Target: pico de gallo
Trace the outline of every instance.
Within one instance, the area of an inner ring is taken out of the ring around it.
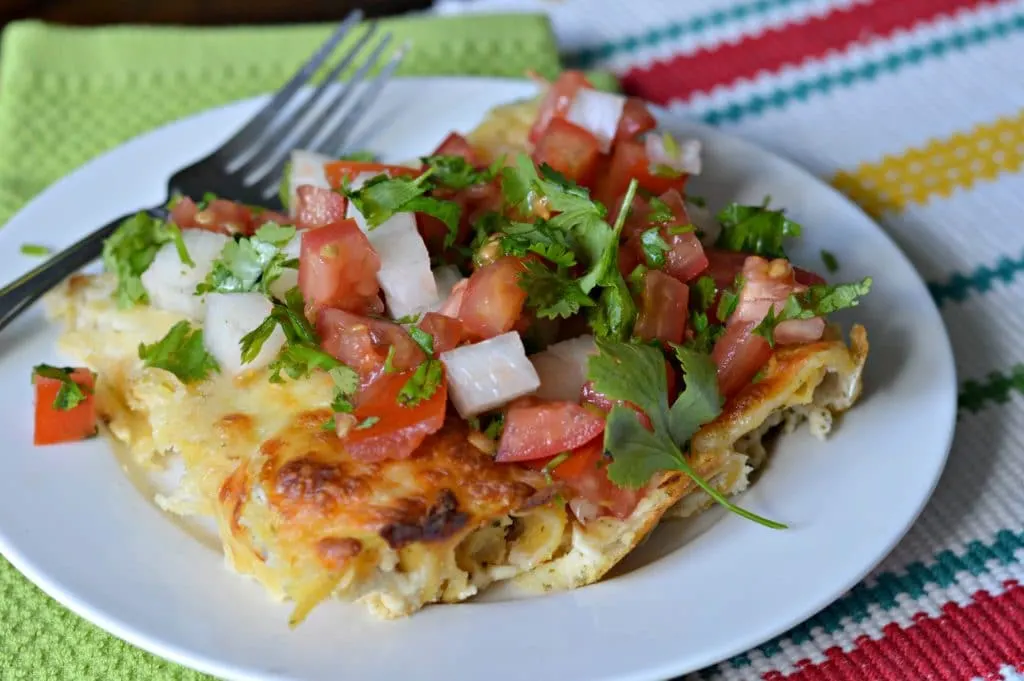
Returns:
[[[657,131],[653,113],[638,99],[595,90],[580,72],[567,72],[547,86],[521,154],[494,160],[456,131],[414,164],[388,164],[361,157],[336,159],[296,150],[281,187],[285,212],[268,211],[214,197],[175,199],[166,222],[141,214],[124,223],[105,245],[104,263],[117,276],[119,305],[153,304],[185,315],[159,342],[139,347],[142,363],[172,372],[187,384],[215,375],[267,368],[271,381],[301,380],[315,372],[327,372],[335,384],[334,417],[323,427],[334,431],[348,455],[365,461],[408,457],[454,414],[469,423],[473,442],[499,465],[535,467],[545,471],[579,521],[630,515],[657,472],[680,470],[729,509],[775,528],[780,526],[734,506],[691,470],[685,454],[692,434],[719,415],[724,403],[755,382],[777,347],[821,340],[829,312],[856,305],[870,287],[870,279],[839,285],[789,262],[784,245],[803,228],[771,205],[729,204],[713,215],[687,188],[688,178],[701,171],[700,143]],[[61,376],[38,375],[37,443],[84,436],[95,432],[91,373],[72,369]],[[71,386],[77,386],[82,399],[59,399]]]

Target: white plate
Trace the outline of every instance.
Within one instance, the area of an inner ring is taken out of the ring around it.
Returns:
[[[767,194],[806,227],[793,250],[794,261],[819,268],[822,247],[838,254],[844,281],[872,274],[876,284],[865,304],[841,317],[866,323],[872,348],[866,372],[864,397],[824,445],[802,431],[783,438],[767,471],[740,502],[758,513],[790,523],[789,531],[773,531],[730,515],[697,528],[667,523],[611,578],[580,590],[525,599],[499,598],[427,609],[403,621],[375,622],[358,605],[324,604],[295,632],[287,627],[288,605],[272,602],[258,585],[227,570],[219,548],[197,540],[155,507],[103,441],[33,449],[30,366],[55,360],[55,334],[36,308],[0,335],[0,432],[6,433],[0,489],[0,550],[14,565],[60,603],[123,639],[177,662],[231,679],[343,679],[403,681],[411,676],[421,681],[552,679],[575,681],[662,679],[705,666],[752,647],[818,611],[859,580],[890,551],[922,509],[944,465],[954,425],[956,387],[951,349],[940,316],[912,265],[880,229],[839,194],[795,166],[740,140],[676,119],[664,118],[665,127],[706,141],[705,173],[692,186],[715,207],[731,200],[758,202]],[[36,264],[17,250],[25,241],[63,248],[83,233],[128,210],[162,202],[166,177],[214,147],[262,103],[249,100],[194,116],[143,136],[90,163],[45,191],[0,231],[0,272],[10,278]],[[371,113],[391,120],[369,146],[393,159],[428,152],[450,129],[471,129],[490,106],[533,93],[531,84],[483,79],[418,79],[393,82]]]

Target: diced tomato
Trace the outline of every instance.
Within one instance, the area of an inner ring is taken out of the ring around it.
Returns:
[[[713,278],[718,288],[724,289],[733,287],[737,276],[741,271],[748,255],[743,253],[716,249],[706,249],[705,253],[709,262],[708,268],[703,274]]]
[[[572,402],[564,401],[544,401],[528,398],[516,401],[507,411],[504,428],[496,457],[497,462],[523,461],[548,457],[579,447],[600,435],[604,431],[605,419]]]
[[[435,312],[427,312],[417,326],[433,336],[433,345],[435,356],[459,346],[464,334],[463,324],[458,319]]]
[[[374,307],[379,289],[377,274],[380,268],[380,260],[367,238],[354,220],[347,219],[302,232],[299,268],[299,286],[308,308],[332,307],[361,314]]]
[[[644,276],[644,288],[641,298],[641,308],[634,329],[634,334],[644,340],[659,340],[666,343],[681,343],[685,332],[689,297],[689,290],[686,284],[673,277],[656,270],[650,270]]]
[[[620,120],[616,134],[616,140],[635,140],[642,134],[654,129],[657,125],[656,119],[650,112],[646,103],[639,98],[629,97],[626,101],[622,116]]]
[[[638,406],[630,402],[625,402],[621,400],[612,400],[602,393],[597,391],[591,382],[587,381],[581,388],[581,403],[606,414],[611,411],[612,407],[618,405],[624,406],[636,411],[644,428],[652,429],[651,421],[648,416],[640,410]]]
[[[72,408],[64,411],[53,406],[62,385],[62,380],[34,375],[33,380],[35,387],[35,412],[34,445],[44,445],[84,440],[97,434],[97,415],[93,393],[94,385],[94,375],[89,369],[77,368],[70,372],[70,379],[81,387],[87,397]]]
[[[353,458],[365,461],[375,461],[406,458],[415,451],[427,436],[441,428],[445,418],[447,395],[447,384],[442,380],[433,395],[413,406],[407,406],[398,402],[398,395],[414,372],[406,371],[399,373],[383,375],[360,393],[354,414],[357,425],[348,429],[343,438],[344,450]],[[364,427],[358,426],[365,423],[371,424]]]
[[[469,278],[459,310],[459,316],[469,336],[483,340],[496,336],[511,330],[522,314],[527,293],[519,286],[518,280],[525,267],[521,259],[511,256],[504,256],[477,270]]]
[[[599,507],[605,514],[609,514],[621,519],[628,518],[644,495],[644,491],[618,487],[608,479],[605,466],[610,462],[604,456],[603,438],[596,438],[575,450],[567,460],[552,470],[552,477],[565,483],[570,493],[566,496],[583,499]]]
[[[672,228],[693,225],[687,213],[684,200],[679,191],[672,189],[662,194],[659,198],[672,212],[674,220],[662,229],[662,235],[671,250],[666,253],[666,272],[681,281],[688,282],[707,269],[709,262],[702,245],[695,232],[674,233]]]
[[[479,167],[483,165],[479,156],[465,137],[460,134],[452,131],[441,143],[433,153],[432,155],[455,156],[461,157],[475,167]]]
[[[319,227],[345,219],[346,213],[347,201],[345,197],[334,191],[308,185],[301,185],[296,189],[297,197],[295,208],[295,224],[298,229],[305,229]]]
[[[642,189],[659,195],[671,189],[682,192],[687,179],[687,175],[673,176],[662,176],[653,173],[643,144],[637,141],[623,140],[616,143],[607,172],[595,185],[595,196],[605,205],[610,207],[619,203],[631,180],[635,178]]]
[[[776,344],[781,345],[815,342],[822,337],[826,324],[824,318],[818,317],[802,320],[793,319],[781,322],[774,329],[774,340]]]
[[[201,229],[229,235],[239,234],[250,235],[261,225],[272,218],[266,216],[273,215],[276,221],[286,224],[291,221],[279,214],[262,211],[256,211],[243,204],[223,199],[214,199],[201,209],[193,200],[183,196],[170,211],[170,221],[177,225],[182,229]]]
[[[715,344],[712,353],[712,358],[716,363],[720,391],[727,399],[749,385],[755,375],[768,362],[772,351],[768,341],[761,336],[753,333],[753,329],[757,326],[757,322],[743,322],[737,321],[727,325],[725,333]]]
[[[426,357],[423,351],[400,325],[382,319],[359,316],[342,310],[326,308],[320,311],[317,318],[317,330],[322,340],[321,345],[325,351],[354,369],[359,375],[364,385],[373,381],[383,370],[389,351],[393,347],[392,365],[397,372],[416,368]]]
[[[388,174],[392,176],[403,175],[416,177],[422,172],[418,169],[405,166],[393,165],[371,162],[341,160],[327,163],[324,167],[324,172],[330,186],[336,189],[342,186],[344,180],[350,181],[357,176],[363,173]]]
[[[638,265],[644,263],[644,259],[641,248],[639,238],[632,238],[622,242],[617,256],[619,269],[623,277],[628,277]]]
[[[431,254],[438,255],[445,251],[445,241],[449,233],[449,228],[444,222],[433,216],[422,213],[415,213],[417,228],[419,233]],[[459,245],[465,243],[470,234],[472,229],[468,216],[470,203],[464,193],[455,193],[449,196],[440,196],[435,192],[434,197],[456,203],[460,208],[460,220],[453,245]]]
[[[592,133],[562,118],[557,118],[552,120],[543,134],[537,142],[532,158],[538,165],[545,163],[572,180],[583,186],[588,186],[593,178],[601,154],[599,142]]]
[[[565,71],[549,87],[540,106],[538,115],[529,133],[528,141],[535,143],[539,140],[551,121],[556,118],[563,118],[567,115],[576,94],[581,88],[593,88],[582,72],[576,71]]]

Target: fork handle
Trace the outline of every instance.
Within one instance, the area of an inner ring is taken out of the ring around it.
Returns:
[[[123,221],[137,214],[140,211],[132,211],[113,220],[57,254],[9,284],[0,289],[0,330],[2,330],[34,302],[74,272],[87,265],[101,255],[104,241],[112,234]],[[167,214],[163,206],[143,211],[166,220]]]

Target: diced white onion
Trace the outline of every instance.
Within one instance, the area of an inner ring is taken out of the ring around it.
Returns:
[[[217,361],[223,373],[230,375],[240,373],[243,369],[258,369],[267,366],[277,355],[285,343],[285,337],[280,327],[276,327],[252,362],[242,365],[240,340],[261,324],[271,312],[272,306],[268,298],[258,293],[209,293],[207,297],[207,306],[204,324],[204,345]]]
[[[663,135],[658,133],[648,133],[645,138],[645,148],[649,163],[653,166],[666,166],[678,172],[694,175],[699,175],[701,171],[701,142],[696,139],[684,139],[675,142],[675,148],[670,150],[666,144]]]
[[[540,386],[540,380],[533,366],[527,358],[520,336],[515,332],[509,332],[479,343],[462,346],[441,354],[440,358],[446,369],[450,399],[462,417],[467,418],[498,407],[518,397],[532,393]]]
[[[592,521],[597,519],[600,515],[601,510],[599,506],[588,500],[581,497],[570,499],[568,503],[570,510],[579,522],[584,525]]]
[[[320,188],[331,189],[325,174],[324,165],[334,160],[330,157],[314,152],[297,149],[291,152],[289,171],[289,175],[286,179],[289,192],[289,214],[294,217],[297,200],[297,188],[302,185],[310,185]]]
[[[430,258],[425,244],[416,227],[415,215],[411,213],[398,213],[374,229],[368,229],[365,219],[352,202],[348,203],[347,216],[354,219],[365,233],[381,261],[378,281],[384,293],[390,314],[394,319],[427,311],[441,302],[430,266]],[[353,187],[359,187],[375,174],[364,173],[353,179]]]
[[[540,387],[535,395],[544,399],[579,401],[582,386],[586,383],[589,357],[597,352],[594,336],[584,335],[579,337],[553,344],[541,352],[529,357],[540,379]]]
[[[211,270],[213,262],[218,259],[224,246],[231,239],[226,235],[198,229],[187,229],[182,232],[183,242],[195,266],[191,267],[181,261],[174,243],[170,242],[163,245],[148,268],[141,276],[141,281],[148,294],[150,302],[154,307],[183,314],[195,320],[203,319],[205,309],[205,297],[194,295],[195,287],[205,279]]]
[[[625,96],[589,89],[580,89],[574,97],[567,115],[567,120],[591,132],[598,141],[602,153],[608,153],[616,134],[626,101]]]
[[[444,265],[434,269],[433,274],[438,297],[438,301],[429,310],[437,313],[444,306],[451,294],[454,287],[464,278],[458,268],[452,265]]]

